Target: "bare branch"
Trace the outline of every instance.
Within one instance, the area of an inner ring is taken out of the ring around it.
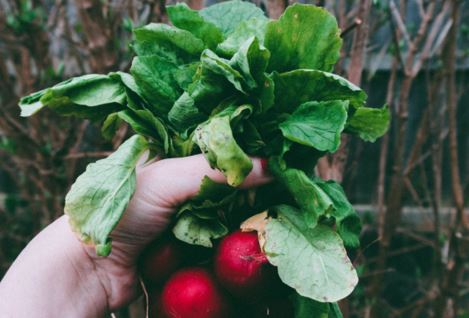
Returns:
[[[410,45],[411,41],[410,37],[407,31],[407,29],[399,12],[393,0],[390,0],[389,6],[391,14],[393,17],[399,30],[403,36],[408,45]]]

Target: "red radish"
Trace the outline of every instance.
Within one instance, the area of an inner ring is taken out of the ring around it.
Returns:
[[[183,254],[181,244],[174,239],[165,240],[164,239],[155,241],[152,245],[143,252],[142,258],[141,269],[143,278],[147,281],[154,285],[163,283],[174,272],[183,264]]]
[[[216,277],[221,284],[231,293],[235,296],[253,302],[263,298],[275,291],[279,285],[279,279],[274,267],[268,263],[266,256],[261,251],[258,239],[257,232],[243,232],[239,230],[228,235],[221,241],[215,256],[214,264]]]
[[[216,282],[212,275],[204,269],[194,267],[180,270],[171,276],[164,286],[161,297],[161,308],[159,317],[178,318],[225,318],[230,316],[229,306],[223,294],[222,290],[218,287]]]

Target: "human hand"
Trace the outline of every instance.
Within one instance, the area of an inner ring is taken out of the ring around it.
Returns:
[[[195,195],[199,190],[202,179],[206,176],[217,182],[223,183],[227,181],[222,173],[209,167],[208,163],[202,155],[196,155],[190,157],[167,159],[143,165],[137,168],[137,182],[136,191],[120,222],[111,234],[112,242],[112,253],[106,258],[102,258],[95,255],[94,249],[90,247],[86,248],[87,253],[94,264],[108,296],[108,305],[112,310],[128,303],[138,294],[139,286],[136,265],[138,257],[146,245],[163,233],[169,224],[172,216],[178,206]],[[253,158],[253,169],[241,187],[246,188],[255,187],[269,182],[272,178],[265,172],[261,159]]]

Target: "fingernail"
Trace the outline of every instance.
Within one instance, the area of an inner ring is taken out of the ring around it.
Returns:
[[[262,170],[266,172],[267,170],[268,172],[268,159],[266,158],[261,158],[260,161],[262,169]]]

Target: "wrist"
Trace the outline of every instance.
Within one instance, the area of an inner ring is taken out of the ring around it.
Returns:
[[[35,317],[39,312],[41,317],[101,317],[109,311],[107,296],[104,284],[96,273],[95,266],[91,259],[86,255],[83,246],[71,230],[65,217],[61,217],[46,228],[32,240],[15,261],[6,274],[0,285],[0,311],[7,317]]]

